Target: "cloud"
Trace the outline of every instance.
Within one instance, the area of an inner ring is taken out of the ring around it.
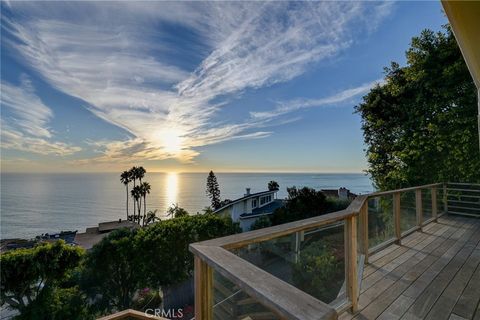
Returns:
[[[197,147],[230,140],[267,137],[272,132],[259,129],[272,124],[270,119],[252,111],[252,116],[230,124],[218,119],[218,113],[228,101],[236,98],[248,89],[256,89],[290,80],[304,73],[312,64],[338,54],[351,45],[357,35],[363,35],[374,27],[369,18],[377,24],[391,9],[391,4],[352,2],[237,2],[180,3],[160,2],[126,3],[90,2],[61,4],[13,2],[11,11],[23,13],[28,19],[5,18],[5,28],[12,37],[3,41],[20,52],[21,61],[34,69],[55,88],[87,102],[91,111],[99,117],[127,131],[130,138],[122,141],[100,141],[97,149],[101,155],[88,161],[102,161],[138,158],[155,159],[175,158],[189,163],[198,155]],[[200,61],[193,71],[189,60],[184,63],[178,56]],[[177,39],[172,39],[171,28],[178,28]],[[191,39],[186,45],[181,43],[185,39]]]
[[[384,80],[380,79],[378,80],[363,84],[357,87],[344,90],[336,94],[324,98],[314,99],[297,99],[284,102],[278,102],[276,108],[270,111],[256,112],[250,112],[251,117],[254,119],[260,119],[264,120],[273,118],[298,110],[306,108],[318,107],[342,103],[350,100],[359,95],[365,94],[377,84],[381,84]]]
[[[16,86],[4,81],[1,84],[1,104],[2,108],[1,137],[2,140],[1,147],[5,149],[11,149],[47,155],[52,154],[63,156],[69,155],[80,150],[80,147],[74,147],[64,143],[52,141],[52,133],[48,126],[49,121],[53,118],[53,111],[45,105],[36,94],[33,86],[29,78],[24,75],[21,78],[21,84]]]
[[[44,105],[42,101],[36,95],[33,87],[30,81],[27,77],[23,76],[20,86],[15,86],[2,80],[1,87],[1,91],[2,93],[0,99],[2,106],[9,109],[11,113],[11,122],[18,126],[25,132],[34,136],[50,138],[51,134],[47,127],[47,124],[53,115],[51,109]]]
[[[68,156],[81,150],[80,147],[70,145],[62,142],[50,141],[46,139],[29,136],[17,130],[11,128],[2,121],[2,128],[1,135],[2,139],[1,144],[3,149],[10,149],[40,154],[43,155],[47,155]]]

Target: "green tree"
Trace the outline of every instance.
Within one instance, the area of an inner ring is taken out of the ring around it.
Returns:
[[[66,273],[79,265],[84,253],[82,249],[78,247],[73,247],[66,245],[64,241],[60,240],[53,243],[42,244],[33,248],[12,250],[1,254],[0,257],[1,274],[0,297],[1,304],[8,304],[10,308],[18,310],[21,315],[27,313],[32,306],[36,305],[37,298],[48,296],[47,292],[55,289],[56,285],[64,279]]]
[[[158,211],[156,208],[155,210],[147,212],[146,221],[145,220],[145,225],[148,225],[155,222],[160,221],[160,217],[159,219],[156,215]]]
[[[151,225],[138,231],[135,241],[138,254],[142,257],[141,262],[137,267],[137,271],[147,277],[146,281],[149,287],[153,287],[166,286],[178,283],[192,276],[193,274],[193,257],[188,248],[190,244],[196,242],[224,236],[239,232],[238,227],[232,223],[231,218],[223,218],[216,215],[189,215],[166,220]]]
[[[250,230],[255,230],[264,228],[272,226],[272,222],[270,218],[267,216],[262,216],[255,220],[255,222],[251,225]]]
[[[401,68],[398,63],[393,62],[389,68],[385,68],[385,82],[375,87],[363,98],[363,102],[356,107],[356,111],[361,115],[369,167],[368,172],[377,188],[384,190],[443,181],[480,182],[480,161],[476,114],[477,108],[477,95],[475,87],[450,28],[446,27],[444,32],[423,31],[419,36],[412,39],[410,48],[406,51],[407,65]]]
[[[144,207],[143,223],[143,225],[145,225],[146,215],[146,198],[147,194],[150,194],[151,187],[149,183],[147,182],[142,182],[140,185],[141,196],[143,197],[144,204],[143,209]]]
[[[137,167],[135,171],[136,178],[139,179],[140,184],[142,184],[142,180],[144,177],[146,173],[146,169],[145,171],[144,167],[140,166],[141,167]]]
[[[143,255],[141,249],[136,247],[135,240],[136,231],[125,228],[113,231],[89,251],[86,257],[81,278],[81,286],[88,296],[93,302],[93,306],[96,311],[102,313],[130,308],[133,304],[133,297],[137,290],[145,284],[145,276],[141,267],[145,260],[152,258],[148,256]],[[158,248],[158,252],[162,252],[162,248]]]
[[[136,204],[136,206],[137,212],[134,212],[133,221],[136,222],[140,223],[141,207],[141,203],[140,199],[142,198],[142,189],[139,184],[138,186],[134,186],[134,187],[131,191],[131,195],[134,200],[134,204]],[[137,215],[138,213],[138,217]]]
[[[206,195],[210,198],[211,202],[211,207],[215,210],[219,208],[221,203],[220,198],[220,192],[219,185],[217,181],[217,179],[213,171],[210,171],[207,180]]]
[[[127,308],[138,307],[135,297],[140,296],[143,288],[157,288],[178,283],[192,276],[193,272],[193,257],[188,248],[191,243],[228,235],[239,231],[230,219],[225,219],[215,215],[195,215],[163,220],[138,230],[119,229],[111,233],[89,251],[86,257],[80,283],[82,289],[92,302],[92,309],[101,314],[110,313],[115,310],[122,310]]]
[[[327,213],[328,206],[325,195],[321,191],[317,191],[312,188],[305,187],[298,189],[294,186],[294,187],[287,188],[288,195],[285,206],[280,208],[276,209],[271,217],[272,224],[276,225],[284,223],[303,219]]]
[[[127,221],[129,217],[129,215],[128,211],[129,207],[128,201],[129,197],[128,186],[131,181],[131,176],[129,172],[127,171],[123,171],[120,176],[120,181],[125,185],[126,189],[126,205]]]
[[[62,320],[66,319],[73,320],[78,320],[95,319],[95,317],[89,309],[86,297],[77,286],[73,287],[65,288],[56,287],[43,291],[36,300],[29,304],[25,312],[14,318],[18,320],[28,319],[45,320]]]
[[[279,186],[278,182],[271,180],[268,184],[268,190],[271,191],[275,191],[279,190]]]
[[[133,188],[137,187],[136,186],[136,183],[138,168],[134,166],[129,171],[130,181],[133,181]],[[133,204],[133,221],[135,221],[136,213],[136,201],[134,201]],[[132,192],[132,196],[133,198],[133,194]]]
[[[176,218],[189,215],[189,213],[183,208],[179,207],[179,205],[178,204],[174,204],[168,208],[167,211],[167,216],[169,216],[173,218]]]
[[[322,301],[329,302],[334,300],[337,296],[343,283],[344,275],[344,269],[336,257],[335,251],[323,241],[321,240],[309,244],[300,252],[298,261],[293,266],[293,283],[297,287]]]

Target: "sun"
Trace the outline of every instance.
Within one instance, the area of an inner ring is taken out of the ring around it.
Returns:
[[[169,129],[167,130],[163,130],[158,133],[157,136],[160,140],[161,146],[163,147],[164,151],[170,154],[175,155],[179,153],[182,149],[183,138],[180,131],[178,130],[173,129]]]

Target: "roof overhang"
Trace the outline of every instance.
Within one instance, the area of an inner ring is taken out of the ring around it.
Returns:
[[[462,53],[471,74],[477,87],[480,88],[480,1],[460,1],[442,0],[442,4]]]
[[[475,1],[441,0],[442,4],[451,26],[457,42],[477,88],[478,96],[478,123],[479,137],[480,135],[480,1]]]

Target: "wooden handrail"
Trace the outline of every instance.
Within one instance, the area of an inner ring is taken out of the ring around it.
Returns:
[[[442,186],[442,182],[414,187],[406,188],[383,192],[377,192],[369,194],[357,196],[348,207],[344,210],[339,211],[319,216],[261,229],[228,236],[209,240],[198,243],[207,246],[219,246],[228,249],[233,249],[245,246],[249,244],[266,241],[283,236],[308,229],[321,227],[333,223],[344,220],[354,215],[358,215],[361,209],[369,198],[377,197],[421,189]]]
[[[151,314],[149,314],[131,309],[127,309],[122,311],[96,319],[99,320],[117,320],[138,319],[143,320],[147,319],[152,320],[168,320],[168,319],[160,317],[155,316]]]
[[[375,197],[388,195],[392,195],[396,193],[402,193],[410,191],[414,191],[420,189],[426,189],[434,187],[443,186],[443,183],[432,183],[434,184],[430,184],[412,187],[405,188],[393,190],[376,192],[368,194],[369,199],[370,198]]]
[[[194,244],[189,247],[196,256],[200,258],[216,271],[234,283],[250,296],[283,318],[299,320],[325,320],[336,319],[336,312],[334,308],[297,288],[287,283],[223,248],[214,246],[205,246],[198,244]],[[202,317],[202,320],[206,320],[208,317]]]
[[[267,241],[276,238],[297,232],[320,227],[344,220],[352,216],[357,215],[367,199],[367,195],[360,195],[354,199],[347,209],[323,215],[274,226],[219,238],[209,240],[197,243],[196,244],[204,246],[216,246],[231,250],[236,248],[243,247],[250,244]]]

